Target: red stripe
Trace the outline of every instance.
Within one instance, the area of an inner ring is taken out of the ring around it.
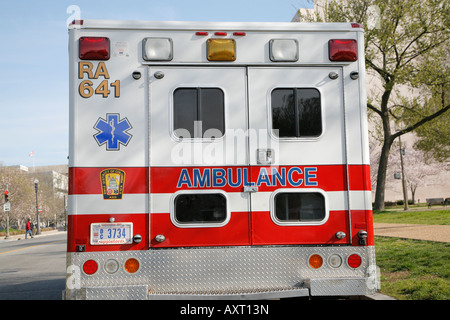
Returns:
[[[239,180],[237,170],[242,170],[246,167],[189,167],[185,168],[179,167],[150,167],[151,186],[150,189],[151,193],[173,193],[179,190],[194,189],[220,189],[229,192],[242,192],[243,186],[242,182],[238,187],[232,187],[233,183],[237,183]],[[286,178],[286,185],[282,186],[279,183],[274,186],[263,182],[259,186],[258,191],[273,191],[281,187],[319,188],[325,191],[343,191],[347,189],[346,169],[346,165],[322,165],[312,166],[285,166],[275,167],[279,174],[285,169],[287,173],[292,168],[299,168],[303,173],[293,172],[292,177],[295,183],[305,179],[305,168],[314,168],[310,182],[314,182],[315,185],[306,185],[305,181],[299,186],[291,185]],[[194,170],[198,169],[200,177],[204,178],[205,169],[213,170],[211,169],[225,169],[228,175],[229,169],[233,172],[231,177],[227,176],[227,184],[222,187],[213,187],[211,173],[209,177],[210,186],[190,187],[186,183],[182,183],[180,188],[176,187],[179,182],[184,180],[179,178],[183,169],[187,170],[188,178],[194,185]],[[349,165],[349,172],[350,190],[354,191],[371,190],[370,177],[370,169],[369,165]],[[267,173],[271,173],[271,167],[260,167],[255,166],[250,169],[251,182],[257,183],[261,168],[265,168]],[[232,183],[230,184],[230,178]]]
[[[193,170],[197,168],[202,176],[206,169],[225,169],[227,185],[219,187],[207,186],[192,188],[193,189],[219,189],[229,192],[242,192],[243,182],[238,186],[232,186],[244,178],[243,173],[244,167],[232,166],[228,167],[186,167],[150,167],[151,186],[150,193],[173,193],[179,190],[191,189],[184,183],[181,188],[177,187],[183,169],[187,170],[189,179],[193,180]],[[312,172],[311,183],[316,181],[317,185],[309,186],[302,182],[301,188],[307,187],[319,188],[325,191],[341,191],[346,190],[346,165],[319,165],[317,166],[285,166],[275,167],[280,174],[285,169],[287,173],[292,168],[299,168],[303,173],[293,172],[292,177],[295,183],[305,179],[305,168],[315,168]],[[69,194],[102,194],[100,175],[101,171],[112,167],[71,167],[69,171]],[[114,167],[125,171],[124,193],[149,193],[149,169],[145,167]],[[350,190],[356,191],[361,190],[371,191],[370,165],[349,165],[349,174]],[[286,178],[286,185],[282,186],[278,184],[274,186],[269,185],[263,181],[259,186],[259,191],[273,191],[281,187],[295,187]],[[271,174],[271,167],[256,167],[251,167],[249,175],[252,182],[257,183],[261,168],[265,169],[267,173]],[[228,177],[229,169],[233,175]],[[237,176],[240,169],[240,178]],[[212,178],[209,174],[210,183]]]
[[[76,194],[102,194],[102,187],[100,177],[101,171],[112,168],[120,169],[125,171],[124,193],[148,193],[149,189],[148,184],[148,168],[144,167],[73,167],[69,169],[69,194],[73,195]]]
[[[353,191],[360,190],[371,191],[370,165],[349,165],[349,174],[350,190],[355,190]]]

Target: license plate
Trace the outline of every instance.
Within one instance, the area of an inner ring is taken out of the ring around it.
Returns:
[[[107,245],[128,244],[132,244],[132,235],[133,223],[95,223],[91,225],[91,234],[90,241],[91,245]]]

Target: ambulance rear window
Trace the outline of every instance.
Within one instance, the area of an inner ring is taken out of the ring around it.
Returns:
[[[224,94],[222,90],[218,88],[177,88],[174,92],[173,106],[174,110],[173,114],[174,128],[175,135],[180,138],[217,138],[223,136],[225,129],[225,119]]]
[[[311,88],[277,88],[272,91],[271,99],[272,113],[272,130],[278,130],[278,137],[282,138],[287,137],[301,138],[302,137],[318,137],[322,132],[322,125],[321,102],[320,93],[317,89]]]
[[[194,223],[220,223],[225,221],[227,213],[226,206],[226,198],[221,194],[217,194],[180,194],[175,199],[175,218],[178,222],[183,224]]]
[[[275,216],[279,221],[286,222],[307,222],[320,221],[325,218],[325,200],[323,194],[311,192],[297,193],[290,192],[288,193],[278,193],[275,197]]]

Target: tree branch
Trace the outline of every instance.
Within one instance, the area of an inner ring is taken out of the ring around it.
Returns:
[[[369,103],[367,103],[367,107],[378,114],[378,115],[382,116],[382,112],[371,104]]]
[[[444,113],[450,109],[450,105],[447,105],[447,106],[443,108],[431,115],[426,117],[414,124],[404,129],[400,130],[391,136],[394,139],[402,135],[412,131],[419,127],[427,122],[432,120]]]

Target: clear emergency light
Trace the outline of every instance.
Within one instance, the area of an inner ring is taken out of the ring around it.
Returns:
[[[357,41],[352,39],[333,39],[329,41],[329,61],[357,61]]]
[[[109,60],[110,56],[110,42],[109,38],[105,37],[80,37],[79,42],[79,58],[82,60]]]
[[[270,42],[270,60],[276,62],[294,62],[298,60],[298,53],[299,51],[298,46],[298,42],[294,39],[271,39]]]
[[[236,61],[236,44],[234,39],[219,39],[213,38],[215,39],[207,39],[207,59],[210,61]]]
[[[172,39],[168,38],[144,38],[143,41],[143,59],[147,61],[171,61],[173,58],[173,43]]]

